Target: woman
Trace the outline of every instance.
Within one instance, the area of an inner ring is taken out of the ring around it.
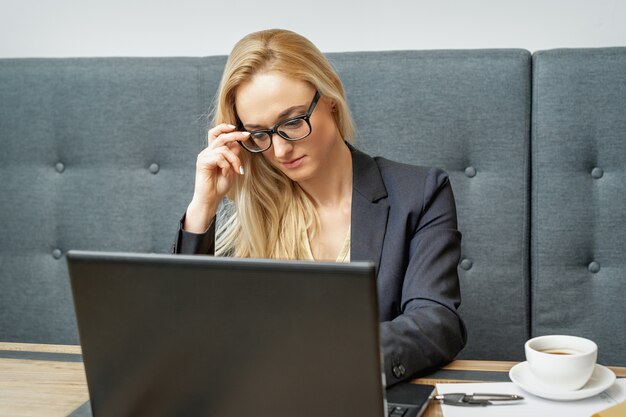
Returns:
[[[461,236],[457,229],[454,199],[446,173],[436,168],[417,167],[368,156],[347,143],[353,139],[354,129],[341,81],[322,53],[304,37],[285,30],[269,30],[250,34],[236,44],[227,62],[219,91],[213,126],[208,133],[208,147],[198,154],[194,195],[181,222],[173,253],[200,253],[244,257],[350,261],[374,261],[377,265],[377,281],[381,326],[381,342],[388,385],[406,379],[419,371],[439,366],[453,358],[466,343],[465,328],[457,313],[460,297],[457,269]],[[216,220],[217,208],[226,195],[229,201],[225,215]]]

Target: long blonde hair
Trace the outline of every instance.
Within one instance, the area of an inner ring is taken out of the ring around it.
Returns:
[[[317,214],[309,198],[298,185],[274,167],[261,155],[252,155],[243,150],[239,154],[246,171],[244,176],[237,176],[228,197],[235,209],[219,218],[216,245],[216,255],[228,254],[232,256],[283,259],[306,259],[306,235],[314,236],[318,228]],[[319,91],[320,95],[331,100],[336,108],[333,113],[334,121],[342,138],[351,142],[354,136],[354,124],[346,101],[344,89],[338,76],[324,55],[309,40],[298,34],[286,30],[273,29],[248,34],[235,45],[227,61],[219,89],[212,125],[223,123],[237,124],[235,98],[238,87],[248,81],[255,75],[262,72],[277,71],[291,78],[307,82]]]

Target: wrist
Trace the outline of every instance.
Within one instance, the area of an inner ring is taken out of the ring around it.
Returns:
[[[206,232],[211,221],[216,214],[218,204],[214,204],[209,202],[200,201],[194,198],[190,203],[187,208],[183,229],[188,232],[199,234]]]

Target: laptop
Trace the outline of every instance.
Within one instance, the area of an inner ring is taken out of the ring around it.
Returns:
[[[275,416],[340,416],[381,417],[387,415],[412,417],[421,414],[433,390],[433,386],[399,386],[390,391],[402,404],[386,404],[382,373],[374,264],[368,263],[328,263],[227,258],[202,256],[71,251],[66,255],[93,416]]]

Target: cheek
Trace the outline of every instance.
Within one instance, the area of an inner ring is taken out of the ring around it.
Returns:
[[[277,162],[273,152],[273,147],[267,151],[262,153],[261,156],[268,163],[276,168],[280,170],[280,166],[278,162]]]
[[[275,162],[274,156],[272,151],[271,149],[267,151],[262,153],[261,154],[260,156],[266,160],[264,161],[271,163],[269,164],[274,164]]]
[[[312,133],[316,142],[323,143],[328,143],[333,142],[335,139],[336,141],[337,131],[333,120],[329,118],[330,119],[321,121],[315,125],[314,129]]]

